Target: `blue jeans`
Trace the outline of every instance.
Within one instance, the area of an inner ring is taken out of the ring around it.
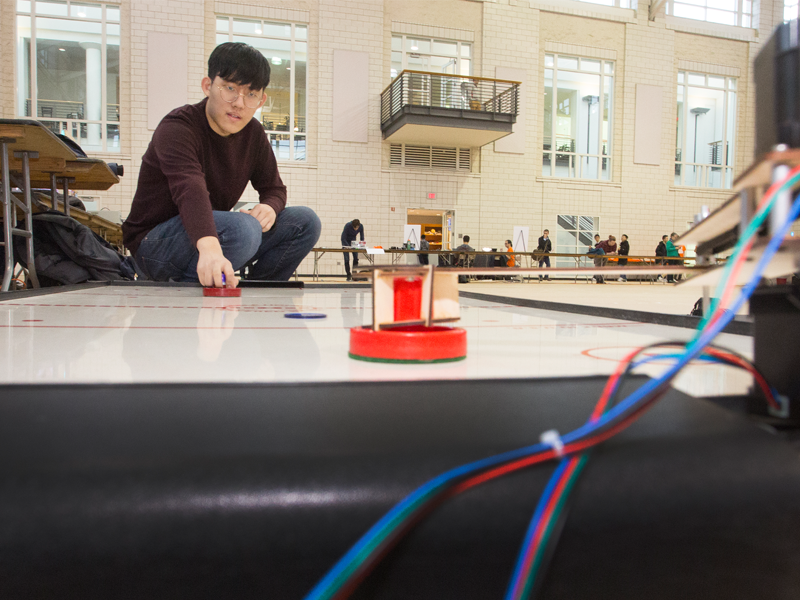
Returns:
[[[319,239],[321,226],[318,216],[308,207],[288,207],[278,214],[274,225],[268,232],[262,232],[258,220],[247,213],[212,211],[223,254],[231,263],[235,272],[250,263],[248,279],[279,280],[288,280]],[[173,281],[198,282],[197,267],[199,253],[191,242],[180,217],[176,216],[153,228],[142,241],[135,255],[137,266],[147,278],[156,281]]]
[[[345,269],[347,276],[351,276],[350,264],[349,262],[350,254],[352,254],[353,268],[358,267],[359,263],[359,252],[343,252],[344,263]],[[344,248],[347,248],[351,246],[341,246]]]

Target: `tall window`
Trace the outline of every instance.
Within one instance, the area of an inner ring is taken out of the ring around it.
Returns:
[[[574,254],[586,254],[590,248],[595,247],[594,235],[599,233],[600,221],[599,217],[572,215],[558,215],[555,248],[555,253]],[[574,258],[567,257],[555,257],[555,267],[575,267]]]
[[[676,162],[675,171],[675,185],[721,188],[731,188],[733,175],[736,112],[736,78],[687,72],[679,72],[677,90]]]
[[[568,178],[611,179],[611,147],[614,62],[553,54],[546,54],[545,59],[544,134],[543,175]]]
[[[418,37],[407,35],[392,35],[391,78],[395,77],[403,70],[412,70],[468,76],[472,74],[471,44],[465,42]]]
[[[17,0],[17,112],[19,116],[39,119],[55,132],[71,137],[87,151],[102,152],[118,152],[120,148],[119,121],[120,117],[119,80],[120,9],[117,5],[76,2],[72,0]]]
[[[798,18],[798,0],[784,0],[784,21],[787,22]]]
[[[266,103],[254,116],[264,125],[277,160],[306,161],[307,71],[308,35],[307,24],[279,23],[248,19],[219,16],[217,20],[217,45],[230,41],[247,43],[260,51],[270,62],[271,76]]]
[[[752,27],[752,0],[667,0],[666,9],[666,14],[697,20],[736,26]]]

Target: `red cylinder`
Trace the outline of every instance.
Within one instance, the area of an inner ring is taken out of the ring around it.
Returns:
[[[422,278],[418,277],[399,277],[394,279],[394,322],[421,320],[422,288]]]

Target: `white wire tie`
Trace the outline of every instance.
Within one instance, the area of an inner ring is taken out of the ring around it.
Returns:
[[[541,433],[540,438],[541,443],[552,447],[555,451],[558,457],[563,457],[564,453],[564,443],[558,431],[553,429]]]

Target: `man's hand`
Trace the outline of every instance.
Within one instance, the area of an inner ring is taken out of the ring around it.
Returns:
[[[249,214],[258,220],[261,226],[263,232],[269,231],[275,223],[276,218],[276,214],[273,208],[266,204],[258,204],[252,210],[240,209],[240,211]]]
[[[231,263],[224,257],[218,239],[213,236],[206,236],[197,241],[197,247],[199,254],[197,269],[199,281],[205,287],[223,287],[222,273],[225,277],[224,287],[233,288],[237,287],[239,280],[235,275]]]

